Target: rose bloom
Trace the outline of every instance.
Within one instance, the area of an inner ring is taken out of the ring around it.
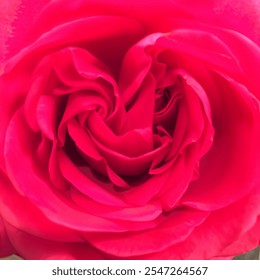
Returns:
[[[2,0],[0,6],[0,50],[1,54],[0,105],[0,257],[15,254],[25,259],[227,259],[256,247],[260,238],[260,113],[259,109],[260,87],[259,75],[260,63],[260,2],[251,0],[194,1],[190,0],[145,0],[137,1],[115,0],[35,0]]]

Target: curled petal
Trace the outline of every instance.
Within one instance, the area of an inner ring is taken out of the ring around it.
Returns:
[[[222,95],[209,95],[209,99],[212,105],[213,124],[215,129],[215,134],[214,143],[211,149],[201,161],[201,175],[199,179],[191,184],[188,190],[181,200],[181,203],[197,208],[211,210],[225,206],[239,199],[245,195],[255,186],[255,182],[259,180],[258,164],[259,154],[258,142],[259,140],[259,120],[260,116],[259,111],[259,103],[254,97],[250,95],[245,87],[234,82],[226,77],[224,79],[217,75],[215,75],[216,84],[220,86],[222,91]]]

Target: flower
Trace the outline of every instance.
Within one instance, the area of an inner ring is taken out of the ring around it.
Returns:
[[[2,67],[0,79],[1,100],[0,109],[0,177],[0,252],[2,256],[14,253],[27,259],[225,259],[254,248],[259,244],[260,224],[259,145],[260,127],[259,97],[260,91],[258,72],[260,66],[259,1],[193,1],[146,0],[131,2],[120,0],[89,0],[21,1],[24,6],[5,0],[0,8],[9,16],[1,18],[0,44]]]

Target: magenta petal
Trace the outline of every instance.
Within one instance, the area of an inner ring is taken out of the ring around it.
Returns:
[[[79,125],[75,119],[71,119],[68,123],[67,126],[67,130],[71,138],[75,143],[76,146],[85,156],[90,158],[96,161],[102,161],[103,159],[102,155],[98,152],[96,147],[88,133]]]
[[[169,175],[166,182],[161,189],[159,195],[162,206],[164,210],[169,211],[174,208],[174,206],[178,205],[179,201],[188,188],[189,184],[192,179],[194,170],[194,166],[199,156],[196,148],[193,148],[192,151],[185,156],[185,155],[180,156],[169,169]]]
[[[54,223],[48,219],[48,215],[44,215],[44,213],[34,204],[27,198],[23,195],[18,194],[18,193],[12,185],[10,181],[3,179],[1,182],[0,188],[1,194],[0,200],[1,214],[3,218],[3,223],[14,226],[16,228],[26,232],[29,234],[35,235],[41,238],[45,238],[50,239],[54,241],[79,241],[80,239],[77,233],[70,229]],[[17,212],[25,214],[21,216],[17,220]],[[26,216],[24,209],[26,209]],[[39,221],[36,224],[35,221]],[[8,245],[8,242],[5,244]]]
[[[87,260],[102,259],[104,258],[100,252],[92,247],[91,245],[85,242],[62,242],[52,241],[48,239],[41,239],[39,236],[31,235],[12,226],[8,224],[7,229],[8,233],[11,237],[11,240],[17,254],[21,257],[25,259],[34,260],[75,260],[80,259]]]
[[[169,149],[171,142],[169,135],[166,135],[163,139],[162,144],[158,148],[151,151],[144,150],[140,155],[134,156],[130,156],[122,154],[109,148],[99,142],[92,136],[93,142],[98,149],[99,153],[103,155],[109,165],[113,170],[119,174],[127,176],[139,175],[146,171],[151,167],[153,162],[159,157],[162,156],[164,157]],[[143,140],[141,137],[136,137],[132,143],[125,141],[125,149],[127,149],[127,144],[133,145],[135,142],[138,146],[138,140],[141,138],[142,142]],[[146,131],[144,129],[143,134],[146,134]],[[100,124],[96,120],[95,124]],[[139,130],[135,132],[140,133]],[[107,137],[110,136],[106,133]],[[140,146],[143,144],[141,141]],[[134,150],[134,149],[129,148],[130,150]],[[147,132],[150,134],[150,131]],[[137,149],[135,148],[135,152]],[[93,120],[94,118],[90,119]]]
[[[10,59],[6,65],[6,70],[7,72],[12,69],[13,66],[20,61],[28,59],[32,62],[36,57],[41,56],[46,52],[54,51],[58,47],[62,47],[68,44],[72,44],[97,40],[102,39],[106,39],[110,37],[117,36],[124,34],[134,33],[134,34],[142,32],[142,28],[138,22],[132,19],[116,16],[98,16],[96,17],[89,17],[81,19],[68,23],[59,26],[48,32],[41,37],[31,45],[25,48],[19,53],[15,56]],[[82,32],[78,32],[79,29],[88,29],[89,33]],[[103,26],[107,26],[106,30]]]
[[[75,166],[65,153],[60,152],[59,157],[60,168],[61,168],[64,177],[73,184],[73,186],[89,197],[98,202],[110,205],[127,206],[124,202],[114,194],[106,190],[100,184],[100,182],[96,182],[89,177],[90,173],[86,176]]]
[[[248,230],[243,233],[237,238],[220,253],[221,257],[224,256],[237,256],[241,254],[249,252],[260,244],[259,236],[260,232],[260,216],[259,214],[254,225]]]
[[[11,244],[6,231],[5,227],[4,222],[1,216],[0,217],[0,258],[3,258],[9,256],[16,253],[15,252],[15,251]]]
[[[259,80],[260,56],[259,1],[247,0],[200,1],[182,0],[144,0],[128,2],[124,0],[0,0],[0,257],[15,253],[26,259],[221,259],[227,259],[258,246],[260,233],[260,101],[260,85]]]
[[[40,12],[51,0],[40,0],[36,1],[32,0],[2,0],[0,6],[0,18],[7,21],[7,22],[4,22],[4,25],[0,24],[2,26],[6,26],[8,29],[8,20],[9,21],[12,21],[12,29],[4,30],[4,35],[10,35],[9,31],[12,31],[12,36],[9,37],[7,43],[7,58],[9,58],[19,51],[23,47],[26,45],[28,37],[27,36],[33,24],[28,24],[28,17],[32,23],[36,19]],[[3,17],[1,12],[3,12]]]
[[[211,210],[225,206],[239,199],[245,195],[255,186],[255,182],[259,182],[259,156],[260,152],[258,143],[260,137],[259,132],[260,116],[258,107],[259,103],[254,97],[250,95],[246,88],[225,77],[225,80],[215,75],[216,84],[220,86],[222,91],[222,95],[209,95],[210,102],[212,102],[212,107],[213,123],[215,130],[215,136],[212,148],[201,161],[200,178],[192,183],[188,190],[182,198],[181,203],[197,208],[207,210]]]
[[[171,215],[171,219],[168,219],[157,227],[148,231],[132,233],[123,233],[119,235],[115,234],[107,234],[106,236],[97,234],[90,239],[93,245],[104,252],[120,257],[136,256],[160,251],[174,244],[186,239],[191,234],[195,227],[202,223],[209,214],[206,212],[196,211],[187,209],[179,210],[176,209]]]
[[[106,123],[106,121],[102,119],[100,115],[96,113],[93,113],[89,115],[86,123],[86,127],[93,138],[102,145],[114,151],[130,158],[135,158],[152,151],[153,145],[152,133],[152,129],[148,127],[146,128],[138,128],[127,131],[121,135],[117,135]]]
[[[93,216],[75,209],[69,204],[67,202],[60,194],[53,189],[49,181],[42,177],[41,169],[35,165],[31,158],[31,154],[28,151],[28,136],[30,133],[24,122],[24,118],[19,110],[15,115],[9,126],[7,133],[7,140],[5,144],[6,165],[8,171],[8,175],[16,189],[18,193],[26,196],[41,211],[54,223],[65,226],[72,229],[76,229],[84,231],[103,230],[112,231],[124,231],[123,227],[117,223]],[[17,157],[22,157],[24,161],[17,161]],[[37,188],[31,188],[31,186],[37,186]],[[30,146],[31,150],[34,146]],[[34,177],[30,175],[34,173]],[[31,142],[34,139],[30,138]]]
[[[154,44],[156,41],[163,34],[154,34],[147,37],[133,46],[133,47],[129,49],[124,58],[121,69],[119,83],[119,87],[123,94],[124,103],[126,104],[130,103],[136,93],[137,93],[149,71],[152,64],[152,59],[146,52],[146,47]],[[151,76],[147,78],[154,83]],[[147,80],[146,82],[146,88],[147,86]]]
[[[142,258],[147,259],[210,259],[220,255],[223,250],[222,256],[226,257],[229,253],[234,254],[240,254],[252,249],[259,245],[259,237],[260,231],[259,222],[260,204],[259,189],[258,194],[245,197],[236,203],[229,206],[218,211],[213,212],[201,225],[197,227],[189,237],[184,241],[156,254],[147,255]],[[256,231],[250,234],[251,228],[253,231],[253,227]],[[245,244],[247,240],[249,244]],[[225,254],[225,249],[227,250]]]
[[[60,148],[56,139],[52,144],[51,151],[49,158],[48,167],[49,176],[51,183],[51,187],[53,186],[57,188],[59,190],[63,191],[69,188],[70,184],[65,178],[62,173],[59,166],[59,150]]]
[[[240,33],[229,30],[216,30],[216,34],[218,34],[219,38],[223,40],[232,52],[238,61],[239,65],[242,70],[245,77],[245,84],[254,95],[260,100],[260,89],[258,71],[260,67],[260,59],[259,54],[260,50],[259,46],[245,36]],[[259,38],[260,40],[260,34],[258,34]],[[252,60],[255,63],[251,63]]]
[[[15,20],[18,9],[20,7],[21,1],[22,0],[11,0],[9,1],[1,1],[0,4],[0,74],[1,74],[5,57],[8,51],[8,45],[7,41],[11,36],[13,31],[13,27],[12,25],[14,20]]]
[[[34,26],[36,32],[42,33],[44,30],[52,28],[56,25],[86,16],[101,14],[120,14],[125,16],[134,17],[145,24],[145,27],[151,32],[155,32],[155,30],[162,29],[167,32],[172,29],[176,23],[176,19],[189,19],[196,23],[199,22],[212,26],[212,25],[236,30],[240,32],[256,39],[260,39],[258,30],[259,8],[256,1],[250,0],[243,0],[238,2],[234,0],[216,1],[217,2],[207,1],[195,2],[191,0],[154,0],[151,3],[145,0],[132,3],[127,3],[122,0],[110,0],[109,2],[105,0],[90,0],[86,2],[85,0],[74,0],[72,4],[64,0],[52,1],[40,15],[38,24]],[[43,20],[46,18],[50,19],[47,21]],[[57,9],[61,12],[57,14]]]
[[[153,175],[147,178],[146,177],[144,181],[137,182],[137,184],[132,188],[122,193],[122,197],[123,197],[125,201],[131,205],[136,205],[140,206],[145,205],[151,200],[156,198],[159,192],[165,185],[167,181],[170,177],[170,174],[171,170],[167,170],[164,174]]]
[[[152,129],[154,108],[155,106],[154,94],[150,94],[155,92],[155,82],[151,74],[148,74],[144,79],[140,88],[137,92],[133,98],[136,101],[130,100],[127,102],[125,101],[126,108],[128,108],[126,117],[127,121],[125,129],[128,130],[136,128],[147,128]],[[146,114],[144,114],[144,106],[146,109]],[[122,98],[125,98],[124,94]],[[149,142],[149,137],[148,140]]]
[[[157,44],[165,49],[170,49],[179,54],[183,55],[191,61],[191,58],[198,58],[202,62],[206,64],[209,68],[213,67],[220,70],[224,72],[233,73],[237,75],[241,73],[237,59],[225,43],[219,39],[216,35],[206,31],[187,29],[178,29],[171,32],[170,36],[166,36],[159,38]],[[214,52],[211,50],[214,49]]]
[[[69,192],[70,194],[70,198],[78,205],[87,212],[91,214],[110,219],[121,220],[125,220],[131,222],[139,222],[153,221],[161,215],[162,211],[158,202],[151,202],[141,206],[123,205],[124,206],[114,205],[109,205],[101,203],[90,198],[82,193],[79,192],[76,188],[72,188]]]
[[[37,109],[36,114],[40,129],[46,136],[47,137],[53,141],[56,136],[57,129],[58,115],[58,111],[59,101],[57,97],[53,96],[48,96],[42,95],[39,100],[39,102],[37,106]]]

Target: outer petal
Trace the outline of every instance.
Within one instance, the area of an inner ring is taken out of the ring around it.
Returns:
[[[240,32],[255,42],[256,46],[247,43],[235,54],[238,58],[243,56],[245,50],[255,50],[255,54],[250,57],[257,57],[258,51],[257,44],[260,44],[259,19],[260,15],[259,0],[242,0],[237,2],[233,0],[205,1],[200,0],[195,3],[190,0],[161,0],[141,1],[132,3],[121,0],[92,0],[88,1],[80,0],[71,1],[59,0],[48,1],[16,0],[3,0],[0,5],[0,26],[4,27],[0,31],[0,61],[5,62],[5,56],[8,49],[10,58],[23,48],[55,27],[65,25],[69,22],[95,15],[114,15],[137,19],[144,26],[147,33],[159,31],[164,32],[186,24],[194,23],[193,28],[209,25],[208,29],[214,33],[212,26],[233,30]],[[230,200],[225,201],[225,196],[220,196],[221,205],[211,208],[212,204],[208,202],[209,195],[206,202],[201,197],[201,209],[214,211],[205,222],[204,215],[193,220],[197,227],[189,236],[183,235],[186,239],[177,239],[180,237],[169,224],[160,231],[154,231],[154,235],[151,235],[148,244],[140,241],[146,241],[146,235],[129,236],[132,245],[141,244],[142,248],[129,249],[130,242],[122,243],[117,247],[111,246],[120,239],[113,240],[93,238],[93,243],[102,250],[122,256],[126,256],[128,248],[131,254],[136,255],[155,252],[143,258],[212,258],[220,253],[224,256],[241,252],[252,248],[259,243],[259,221],[256,217],[260,215],[259,197],[254,196],[243,198],[229,206],[225,206]],[[20,223],[14,213],[8,212],[8,206],[3,195],[4,191],[0,194],[0,256],[12,253],[12,247],[7,238],[9,234],[12,243],[18,253],[25,258],[103,258],[99,253],[91,248],[88,244],[55,242],[38,238],[23,232],[5,222],[6,217],[10,214],[13,219],[13,224]],[[28,190],[26,185],[23,181],[27,175],[14,172],[17,156],[10,145],[6,151],[11,158],[8,162],[9,174],[14,183],[23,182],[21,192]],[[165,230],[167,234],[172,233],[178,235],[176,239],[177,244],[167,248],[164,240],[157,244],[157,238]],[[50,214],[50,222],[56,222],[58,228],[67,226],[66,222],[52,217],[55,213],[45,211],[45,205],[49,209],[51,204],[48,200],[44,204],[39,206],[46,217]],[[14,22],[14,38],[9,38],[12,32],[11,24],[21,1],[25,8],[21,8],[20,16]],[[254,74],[246,60],[238,59],[245,73],[249,77]],[[197,200],[191,189],[184,199],[184,204],[194,207],[193,200]],[[38,201],[44,203],[38,192],[34,190],[30,195],[36,207]],[[0,188],[5,191],[12,204],[16,203],[11,194],[11,190],[0,184]],[[56,196],[55,197],[45,184],[41,185],[54,204]],[[236,40],[228,42],[230,49],[236,52],[236,43],[241,39],[236,36]],[[124,229],[117,224],[108,224],[108,227],[114,226],[118,232]],[[253,83],[250,87],[255,95],[259,88]],[[28,245],[37,245],[34,250],[26,252]],[[20,153],[26,151],[11,138],[12,142],[18,146]],[[243,157],[253,162],[255,157],[249,158],[248,153]],[[71,210],[71,221],[80,216],[74,215]],[[28,169],[32,167],[28,159],[25,163]],[[234,184],[232,190],[237,194],[237,185]],[[243,243],[236,241],[230,245],[230,240],[243,240]],[[60,209],[68,209],[61,202]],[[34,23],[28,26],[28,18]],[[257,181],[252,183],[259,183],[259,176],[255,176]],[[95,216],[95,228],[99,228]],[[219,206],[227,207],[217,211]],[[75,230],[83,229],[73,225]],[[220,37],[225,38],[225,34],[220,33]],[[216,196],[212,197],[212,201],[216,201]],[[22,200],[19,196],[20,208]],[[47,228],[51,232],[55,228]],[[182,232],[182,222],[179,231]],[[126,233],[125,241],[129,239]],[[14,95],[10,98],[17,100]],[[256,74],[253,81],[257,81]],[[225,221],[221,220],[225,214]],[[215,245],[207,247],[209,243]],[[219,188],[216,194],[220,195]],[[138,240],[139,242],[134,243],[133,240]],[[103,220],[99,219],[103,226]],[[254,141],[252,147],[256,146]],[[16,193],[16,198],[20,195]],[[67,221],[67,216],[63,219]]]
[[[227,207],[212,213],[200,226],[196,228],[189,237],[182,242],[169,247],[165,250],[160,252],[139,257],[141,259],[211,259],[217,257],[223,259],[231,256],[229,255],[241,254],[253,249],[259,245],[260,233],[259,219],[260,209],[260,196],[258,194],[243,198],[243,199]]]
[[[191,20],[197,24],[206,24],[234,30],[240,32],[256,42],[260,43],[259,21],[260,13],[260,0],[242,0],[238,1],[232,0],[208,1],[176,0],[155,0],[149,1],[145,0],[132,2],[128,2],[123,0],[88,0],[90,1],[80,0],[69,1],[63,0],[40,0],[36,1],[30,0],[3,0],[0,5],[2,13],[8,17],[1,17],[3,23],[4,29],[0,31],[0,51],[3,50],[3,45],[10,34],[10,22],[12,21],[20,2],[23,4],[21,11],[18,15],[18,19],[14,23],[15,29],[13,38],[9,40],[9,51],[11,56],[35,38],[40,36],[44,32],[60,24],[87,16],[104,14],[111,15],[120,15],[137,18],[150,32],[159,31],[168,31],[176,27],[176,22],[181,21],[189,21]],[[28,24],[28,18],[30,18],[32,24]]]
[[[89,235],[90,242],[97,248],[109,254],[114,255],[117,257],[126,257],[135,258],[135,256],[156,252],[158,252],[174,244],[181,242],[191,235],[192,237],[194,228],[203,224],[209,213],[190,209],[181,208],[176,210],[171,214],[169,214],[168,219],[157,227],[148,231],[131,232],[116,234],[97,234]],[[160,259],[160,253],[158,253],[157,258]]]
[[[11,36],[12,32],[12,21],[14,20],[16,13],[21,1],[19,0],[12,0],[8,1],[1,1],[0,4],[0,74],[1,72],[1,68],[2,68],[7,49],[7,39]]]
[[[15,253],[14,249],[11,244],[6,231],[5,225],[5,221],[0,211],[0,259],[1,257],[5,257]],[[3,187],[7,187],[8,184],[7,181],[1,171],[0,172],[0,193],[2,196],[1,188]],[[0,203],[0,209],[1,210],[2,210],[1,207],[2,208]]]
[[[52,0],[39,0],[35,1],[31,0],[1,0],[0,3],[0,64],[4,59],[4,55],[7,58],[11,56],[16,52],[17,52],[23,47],[27,32],[31,25],[32,24],[28,24],[29,20],[31,23],[37,16],[42,7]]]
[[[10,225],[7,225],[7,230],[13,245],[16,249],[16,253],[21,257],[25,259],[31,259],[36,260],[44,259],[42,260],[51,259],[66,259],[70,260],[77,259],[85,259],[83,260],[91,259],[91,260],[104,258],[101,253],[86,242],[71,243],[67,243],[55,241],[51,241],[47,239],[42,239],[38,237],[31,235],[16,228]]]
[[[5,257],[11,255],[15,253],[13,248],[11,244],[7,235],[6,230],[4,226],[4,223],[0,215],[0,258]]]
[[[144,26],[154,31],[158,31],[163,28],[163,31],[169,30],[176,25],[176,20],[192,20],[196,23],[205,23],[210,25],[222,27],[239,31],[245,35],[258,42],[260,41],[259,23],[260,11],[259,4],[259,0],[242,0],[238,1],[232,0],[208,1],[176,0],[153,0],[151,1],[145,0],[130,2],[122,0],[89,0],[91,1],[79,0],[70,1],[62,0],[52,0],[43,11],[33,27],[32,38],[59,24],[86,16],[103,14],[116,15],[121,15],[136,18],[142,22]],[[175,23],[171,22],[173,18]]]
[[[248,252],[260,244],[260,214],[257,218],[255,225],[246,232],[241,235],[241,237],[237,239],[223,250],[219,255],[222,256],[219,258],[223,258],[227,256],[236,256],[246,252]]]

